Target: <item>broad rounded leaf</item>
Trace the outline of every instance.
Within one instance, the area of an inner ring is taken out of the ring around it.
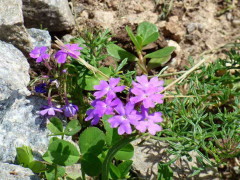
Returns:
[[[148,63],[147,68],[150,69],[156,68],[163,65],[168,62],[171,58],[170,54],[169,56],[161,57],[163,58],[152,58]]]
[[[64,134],[70,136],[72,136],[81,130],[81,126],[78,120],[71,120],[67,125],[64,131]]]
[[[29,167],[34,173],[38,173],[43,172],[46,170],[46,164],[43,163],[39,161],[32,161],[29,166]]]
[[[100,174],[101,172],[102,167],[102,163],[99,158],[95,155],[90,153],[85,153],[87,154],[84,154],[81,160],[81,167],[86,174],[90,176],[96,176]]]
[[[131,29],[127,26],[126,25],[126,30],[130,38],[136,47],[137,50],[140,51],[142,49],[141,42],[138,42],[139,39],[136,38],[133,33]]]
[[[82,154],[89,153],[95,154],[96,155],[100,154],[105,143],[105,136],[103,132],[99,129],[95,127],[92,127],[88,128],[82,132],[79,138],[79,144],[80,150]]]
[[[119,60],[127,59],[129,61],[136,61],[134,60],[138,58],[137,57],[125,50],[117,45],[113,44],[111,44],[107,46],[107,52],[113,57]]]
[[[134,153],[134,148],[131,144],[127,144],[126,146],[121,149],[116,153],[114,157],[118,160],[129,160],[133,157]]]
[[[137,35],[142,37],[142,44],[143,46],[148,44],[157,40],[159,36],[158,29],[156,25],[148,22],[143,22],[141,23],[140,23],[137,29]]]
[[[47,124],[47,128],[54,134],[62,134],[63,130],[63,126],[62,121],[58,118],[54,117],[52,118],[51,118],[49,123]]]
[[[29,165],[31,162],[32,161],[33,161],[32,149],[30,147],[26,146],[24,146],[16,148],[17,154],[17,160],[18,164],[24,165],[22,166],[24,167],[29,167]]]
[[[172,53],[176,48],[172,46],[168,46],[170,47],[166,47],[162,49],[156,51],[146,55],[145,58],[160,58],[168,56],[172,54]]]
[[[68,166],[73,164],[77,162],[79,159],[80,154],[79,153],[78,149],[71,143],[67,141],[60,139],[56,140],[55,140],[49,144],[48,151],[48,157],[53,163],[64,166]]]

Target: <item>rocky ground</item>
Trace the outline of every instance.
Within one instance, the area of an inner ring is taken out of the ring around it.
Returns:
[[[202,55],[210,61],[222,56],[223,49],[221,47],[229,43],[235,42],[240,36],[240,1],[234,0],[230,1],[222,0],[186,0],[182,1],[172,0],[123,0],[68,0],[55,1],[49,0],[37,0],[33,2],[26,0],[19,1],[15,0],[0,0],[0,58],[1,62],[0,67],[0,164],[1,168],[0,177],[4,179],[39,179],[28,170],[14,165],[16,153],[15,148],[23,145],[27,145],[31,146],[35,153],[36,157],[41,154],[46,150],[49,138],[49,133],[44,127],[45,120],[40,118],[37,111],[46,101],[40,97],[30,96],[31,92],[27,88],[30,78],[29,72],[36,72],[37,70],[33,65],[30,71],[30,65],[33,61],[29,59],[28,54],[35,46],[51,46],[51,40],[55,34],[61,39],[64,35],[65,39],[80,35],[83,30],[102,29],[109,28],[113,35],[113,40],[121,46],[133,52],[132,45],[125,30],[125,26],[129,25],[135,30],[139,22],[146,21],[156,24],[159,29],[161,36],[158,41],[147,48],[151,51],[167,46],[176,46],[177,48],[173,57],[166,65],[169,67],[166,72],[173,72],[181,70],[188,62],[189,55],[197,61]],[[159,157],[158,148],[164,145],[158,145],[154,142],[150,142],[151,146],[155,145],[155,149],[148,150],[149,146],[148,141],[144,145],[139,147],[136,151],[135,157],[147,158],[146,164],[142,163],[134,163],[141,167],[134,166],[136,171],[146,177],[148,172],[152,171],[148,177],[154,179],[156,172],[156,164],[153,160]],[[211,169],[202,179],[217,177],[215,169]],[[176,172],[181,172],[181,168],[176,164]],[[153,151],[150,158],[145,157],[151,151]],[[134,158],[138,160],[145,162],[142,158]],[[182,175],[176,175],[174,176],[181,179]],[[194,166],[194,164],[187,164],[183,169],[187,166]]]

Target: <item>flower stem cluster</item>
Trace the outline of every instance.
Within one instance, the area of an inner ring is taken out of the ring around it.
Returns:
[[[99,85],[93,87],[97,90],[93,95],[97,98],[90,104],[94,108],[88,110],[87,113],[86,122],[91,120],[91,124],[94,125],[98,124],[101,118],[105,115],[113,115],[108,120],[112,128],[118,128],[118,134],[130,134],[133,132],[133,128],[143,133],[147,131],[153,135],[162,130],[161,126],[157,124],[163,121],[161,112],[150,113],[151,109],[149,108],[154,108],[157,103],[159,104],[163,103],[163,98],[164,96],[160,93],[163,89],[163,81],[159,81],[157,77],[153,77],[148,81],[147,75],[144,75],[136,77],[137,82],[132,82],[133,86],[130,92],[130,97],[129,101],[124,104],[118,97],[116,93],[124,91],[125,86],[116,86],[120,83],[120,78],[111,78],[109,82],[101,80]]]

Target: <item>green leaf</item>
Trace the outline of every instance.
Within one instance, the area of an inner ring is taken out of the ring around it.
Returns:
[[[148,63],[147,68],[149,69],[153,69],[163,65],[164,64],[170,60],[171,56],[169,56],[171,55],[160,58],[152,58]]]
[[[129,171],[131,168],[133,161],[132,160],[128,160],[126,161],[125,161],[118,165],[118,168],[121,174],[121,177],[119,178],[125,178],[129,172]]]
[[[172,52],[177,48],[170,46],[168,47],[164,47],[166,48],[161,49],[149,54],[145,55],[144,59],[145,58],[160,58],[168,56],[172,54]]]
[[[33,161],[29,164],[29,168],[35,173],[38,173],[46,171],[46,164],[43,163],[39,161]]]
[[[47,127],[53,134],[57,134],[58,135],[63,133],[63,126],[62,121],[58,118],[55,117],[51,118],[49,124],[48,122]]]
[[[33,160],[32,149],[30,147],[26,146],[24,146],[16,148],[17,154],[17,160],[18,164],[23,165],[23,167],[29,167],[29,165]]]
[[[142,48],[139,42],[137,41],[140,40],[136,38],[133,33],[131,29],[127,26],[126,25],[126,30],[130,38],[136,47],[137,50],[140,51],[141,51]]]
[[[132,158],[134,154],[134,148],[130,143],[128,144],[122,148],[116,153],[114,157],[118,160],[128,160]]]
[[[129,61],[134,61],[138,58],[137,57],[125,50],[117,45],[113,44],[111,44],[107,46],[107,51],[109,54],[110,55],[115,58],[119,60],[127,59]]]
[[[129,59],[125,58],[122,62],[121,60],[121,63],[120,63],[115,71],[117,73],[127,64],[127,60]]]
[[[158,180],[172,180],[173,178],[173,172],[170,166],[168,165],[161,165],[159,162],[158,169]]]
[[[156,25],[148,22],[144,22],[140,23],[137,29],[137,35],[141,36],[143,40],[142,45],[144,46],[148,44],[157,40],[159,36],[158,29]]]
[[[93,74],[92,76],[86,75],[85,77],[85,81],[86,85],[84,87],[85,90],[89,90],[90,91],[95,90],[94,87],[96,85],[98,85],[100,80],[107,80],[106,78],[101,75],[97,74],[95,75]],[[110,68],[104,67],[100,67],[99,70],[103,72],[105,74],[109,76],[111,76],[112,72]]]
[[[50,157],[48,150],[42,157],[44,160],[52,164],[53,163],[51,159],[51,155]]]
[[[87,154],[84,154],[81,160],[81,167],[86,174],[90,176],[96,176],[100,174],[101,172],[102,167],[102,163],[98,157],[94,154],[90,153],[85,153]]]
[[[45,173],[47,180],[54,180],[58,179],[58,177],[63,177],[65,174],[65,168],[60,166],[57,166],[57,171],[56,168],[53,166],[49,166],[51,165],[47,166],[47,171],[45,171]],[[55,177],[56,174],[57,177]]]
[[[73,164],[77,162],[79,159],[80,154],[79,153],[78,149],[71,143],[67,141],[61,139],[57,139],[57,140],[52,141],[49,145],[48,149],[47,160],[50,159],[53,163],[64,166],[68,166]]]
[[[67,125],[64,131],[64,134],[69,136],[73,136],[74,135],[81,130],[81,126],[78,120],[71,120]]]
[[[97,155],[101,153],[104,145],[105,144],[105,140],[106,138],[103,132],[99,129],[95,127],[90,127],[88,128],[82,132],[79,138],[79,144],[80,150],[82,154],[89,153],[91,153]]]
[[[119,179],[121,176],[120,170],[117,168],[119,167],[117,167],[111,163],[110,166],[110,172],[109,170],[110,174],[110,175],[112,179]]]
[[[106,131],[106,142],[108,146],[112,146],[113,145],[121,139],[121,137],[118,133],[116,128],[112,128],[111,129],[110,124],[107,120],[111,117],[113,116],[109,115],[105,115],[105,117],[104,115],[102,119],[104,126],[104,127]]]

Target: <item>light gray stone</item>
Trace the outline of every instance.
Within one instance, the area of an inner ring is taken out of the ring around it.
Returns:
[[[31,27],[37,28],[41,27],[46,28],[49,32],[56,31],[68,31],[72,29],[73,29],[75,23],[74,18],[69,7],[68,2],[67,0],[23,0],[23,8],[24,22],[26,27],[29,28],[33,28]]]
[[[25,28],[23,24],[22,5],[22,1],[20,0],[0,0],[0,40],[12,43],[14,45],[25,53],[28,53],[32,47],[32,45],[30,41],[30,37]]]
[[[20,51],[12,45],[4,42],[0,41],[0,91],[0,101],[6,99],[10,96],[12,91],[18,91],[23,95],[29,95],[30,93],[26,88],[30,80],[29,73],[28,75],[29,65],[27,61],[27,60],[24,56],[21,51]]]
[[[31,37],[31,41],[33,45],[33,47],[45,46],[50,48],[51,46],[51,37],[48,31],[44,30],[42,30],[34,28],[29,28],[31,29],[27,29],[27,30]]]
[[[34,175],[34,174],[30,169],[22,167],[18,165],[16,165],[5,163],[1,163],[0,161],[0,179],[3,180],[40,180],[40,178],[36,175]]]

